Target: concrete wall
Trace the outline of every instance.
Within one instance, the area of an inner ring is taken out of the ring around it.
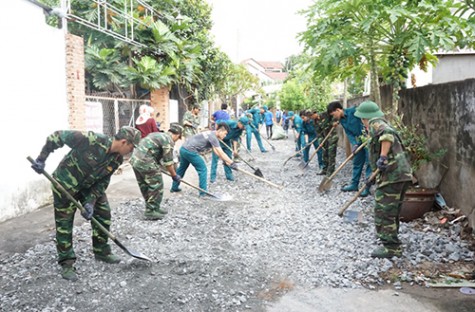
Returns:
[[[400,113],[404,113],[404,120],[406,124],[419,125],[422,130],[429,140],[430,149],[434,151],[443,148],[448,149],[445,157],[438,162],[433,162],[423,167],[418,175],[421,184],[428,187],[435,187],[440,183],[440,191],[450,207],[460,208],[470,219],[472,228],[475,228],[475,135],[475,79],[436,85],[431,85],[413,89],[401,90]],[[449,167],[445,177],[443,177],[446,170],[443,165]]]
[[[0,115],[0,130],[2,134],[2,152],[0,156],[0,221],[22,214],[37,208],[45,203],[51,195],[49,182],[31,169],[26,157],[30,155],[34,158],[38,155],[47,135],[55,130],[68,127],[68,109],[66,99],[65,68],[65,38],[63,30],[53,28],[46,25],[43,10],[24,0],[10,2],[7,9],[0,12],[0,30],[2,41],[0,64],[2,111]],[[52,170],[64,153],[58,152],[51,156],[47,163],[46,170]],[[21,12],[20,16],[11,12]]]
[[[460,54],[438,55],[439,62],[433,70],[432,83],[437,84],[449,82],[454,81],[461,81],[466,79],[475,78],[475,53],[470,54]]]

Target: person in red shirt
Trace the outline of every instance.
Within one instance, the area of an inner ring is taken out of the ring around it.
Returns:
[[[135,127],[141,132],[141,138],[145,137],[150,133],[159,131],[157,127],[155,119],[152,116],[154,109],[150,106],[144,104],[140,106],[139,110],[140,116],[137,118]]]

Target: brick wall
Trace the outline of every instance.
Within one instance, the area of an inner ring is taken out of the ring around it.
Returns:
[[[85,79],[84,44],[83,38],[70,34],[66,34],[66,77],[67,99],[69,110],[68,121],[71,129],[82,130],[86,130],[85,113]]]
[[[160,116],[161,124],[160,130],[168,130],[168,126],[170,123],[169,100],[169,90],[166,86],[162,88],[157,90],[153,90],[150,97],[151,105],[155,110],[154,114],[160,112]]]

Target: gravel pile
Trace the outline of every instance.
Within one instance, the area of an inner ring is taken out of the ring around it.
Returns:
[[[225,201],[198,198],[196,191],[185,186],[180,194],[173,194],[162,203],[169,213],[163,221],[143,221],[143,202],[141,198],[131,199],[114,208],[112,231],[125,246],[143,253],[153,259],[152,264],[129,257],[113,244],[113,251],[124,258],[119,265],[108,265],[94,261],[91,248],[89,223],[75,228],[74,238],[79,281],[72,283],[61,279],[56,261],[56,252],[52,237],[49,243],[35,246],[26,253],[0,259],[0,311],[246,311],[264,311],[268,301],[296,286],[303,287],[373,288],[385,284],[388,271],[397,270],[400,280],[412,283],[421,283],[424,279],[418,272],[420,266],[428,262],[435,264],[452,264],[473,262],[474,252],[469,249],[469,242],[460,240],[460,226],[455,225],[446,228],[421,226],[421,221],[401,224],[400,237],[406,249],[401,259],[372,259],[369,254],[377,245],[371,211],[374,197],[357,200],[342,219],[337,216],[338,209],[355,194],[341,193],[339,189],[351,174],[350,165],[337,176],[331,190],[322,195],[317,192],[322,176],[316,175],[315,160],[304,173],[298,167],[298,160],[292,160],[282,169],[283,162],[293,152],[289,141],[272,141],[278,151],[265,154],[254,154],[257,159],[251,163],[261,169],[268,180],[286,186],[282,191],[239,173],[235,183],[225,181],[222,168],[218,166],[218,183],[210,185],[210,191],[230,199]],[[241,163],[240,168],[251,171],[245,164]],[[343,155],[338,154],[339,164],[343,159]]]

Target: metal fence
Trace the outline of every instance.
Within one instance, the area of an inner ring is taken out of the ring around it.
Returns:
[[[94,104],[98,107],[102,106],[102,115],[99,108],[98,113],[87,113],[87,118],[92,119],[97,118],[102,119],[97,124],[100,129],[102,124],[102,133],[112,137],[122,126],[135,126],[135,121],[138,116],[138,110],[141,104],[145,104],[150,105],[150,101],[148,100],[127,99],[95,96],[86,96],[86,103]]]

